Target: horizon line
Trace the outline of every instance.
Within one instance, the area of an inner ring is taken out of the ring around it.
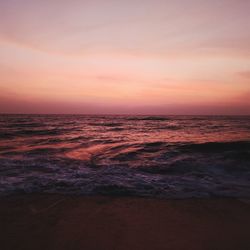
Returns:
[[[250,116],[250,114],[128,114],[120,114],[114,113],[116,114],[95,113],[94,114],[82,113],[4,113],[0,112],[0,115],[71,115],[75,116],[79,115],[88,116],[156,116],[154,117],[161,116],[234,116],[239,117],[246,116]]]

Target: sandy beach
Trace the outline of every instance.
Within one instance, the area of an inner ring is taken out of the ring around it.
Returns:
[[[2,250],[33,250],[40,249],[71,250],[85,249],[90,250],[94,249],[109,250],[114,249],[118,250],[133,249],[179,249],[204,249],[209,250],[222,249],[250,249],[250,205],[247,200],[225,199],[204,199],[170,200],[135,198],[97,197],[88,197],[53,195],[20,195],[1,198],[0,215],[0,245]]]

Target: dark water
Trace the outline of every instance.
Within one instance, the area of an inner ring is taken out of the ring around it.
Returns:
[[[204,197],[250,197],[250,117],[217,117],[195,116],[79,116],[70,115],[0,115],[0,194],[27,193],[36,192],[78,194],[130,195],[175,198]]]

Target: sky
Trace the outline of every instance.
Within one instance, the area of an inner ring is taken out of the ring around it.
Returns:
[[[250,115],[250,0],[121,0],[0,0],[0,113],[50,113],[95,114],[159,114],[216,115],[223,114]]]

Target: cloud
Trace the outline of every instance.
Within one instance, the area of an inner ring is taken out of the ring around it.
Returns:
[[[160,1],[146,0],[142,9],[139,1],[83,1],[77,0],[72,3],[66,0],[36,1],[26,0],[10,1],[0,1],[0,13],[1,17],[0,30],[0,36],[10,42],[49,53],[56,53],[66,55],[82,55],[99,51],[116,52],[123,51],[136,55],[145,53],[150,54],[162,54],[166,55],[173,54],[198,53],[216,54],[221,53],[230,54],[235,51],[242,55],[247,54],[250,48],[250,34],[246,32],[250,20],[248,13],[249,1],[229,1],[224,0],[216,2],[190,0],[186,2],[178,0],[174,1]]]
[[[249,71],[244,71],[236,73],[243,78],[250,80],[250,69]]]

